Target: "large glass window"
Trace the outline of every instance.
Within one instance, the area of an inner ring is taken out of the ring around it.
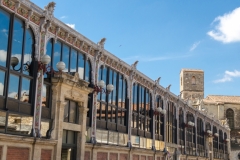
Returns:
[[[152,138],[151,137],[151,131],[152,127],[151,120],[152,115],[151,110],[152,110],[151,103],[151,98],[152,100],[151,94],[150,94],[148,89],[138,84],[134,84],[133,86],[133,90],[132,97],[133,95],[132,111],[133,109],[132,116],[132,121],[131,125],[132,129],[132,134],[134,135],[138,135],[142,137]]]
[[[160,114],[159,115],[155,115],[155,139],[158,140],[163,140],[164,124],[163,125],[164,117],[164,116]],[[163,109],[163,101],[161,97],[162,96],[157,96],[156,101],[156,105],[157,109],[159,107]]]
[[[183,155],[184,151],[185,142],[184,139],[185,141],[185,136],[184,132],[185,128],[184,119],[184,113],[182,109],[183,108],[180,108],[179,113],[179,141],[180,139],[179,143],[181,146],[181,152]]]
[[[0,105],[0,109],[5,113],[3,110],[8,110],[8,114],[3,115],[6,117],[7,121],[2,119],[0,120],[1,126],[1,132],[11,134],[30,135],[32,127],[32,115],[34,111],[34,107],[35,93],[36,83],[34,79],[37,77],[36,72],[37,67],[36,62],[33,58],[34,56],[34,51],[35,39],[31,28],[26,28],[25,22],[16,16],[17,15],[7,13],[0,7]]]
[[[196,151],[195,140],[195,133],[196,133],[194,125],[193,127],[189,126],[188,126],[186,131],[187,131],[186,137],[187,135],[186,142],[187,140],[186,148],[187,154],[191,155],[195,155]],[[187,122],[185,123],[192,122],[194,123],[195,122],[194,119],[193,114],[189,112],[187,114]]]
[[[201,118],[197,118],[197,138],[198,152],[199,156],[200,156],[204,157],[205,155],[204,139],[204,133],[203,126],[203,122]]]
[[[58,41],[55,43],[53,43],[54,40],[52,39],[51,38],[47,44],[47,50],[46,54],[50,56],[52,61],[51,64],[52,68],[57,71],[56,65],[59,61],[63,61],[65,63],[66,67],[64,71],[70,74],[74,74],[76,72],[80,73],[79,74],[79,78],[84,80],[88,82],[91,82],[91,65],[89,60],[87,60],[87,57],[80,52],[78,52],[75,50],[66,45],[60,41]]]
[[[219,155],[218,150],[218,138],[219,134],[217,130],[216,126],[213,126],[213,137],[214,135],[213,140],[213,148],[214,158],[218,158]]]
[[[220,159],[224,159],[224,141],[223,134],[222,130],[219,130],[219,157]]]
[[[109,94],[105,93],[98,93],[97,114],[97,127],[100,128],[118,131],[119,132],[127,132],[126,127],[126,120],[127,116],[126,115],[127,107],[125,101],[126,103],[127,93],[127,83],[125,79],[124,81],[123,75],[107,67],[101,67],[99,68],[99,72],[98,81],[103,80],[107,86],[107,84],[113,84],[114,86],[114,90],[110,93]]]
[[[177,143],[176,139],[177,137],[176,118],[176,109],[173,102],[169,101],[167,104],[167,118],[166,129],[167,127],[166,132],[166,136],[167,142],[172,143]]]

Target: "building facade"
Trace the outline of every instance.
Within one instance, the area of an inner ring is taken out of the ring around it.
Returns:
[[[136,160],[141,159],[148,160],[179,159],[184,160],[229,159],[230,146],[228,142],[230,138],[230,130],[197,107],[191,104],[189,100],[185,100],[179,96],[174,95],[170,90],[170,85],[165,88],[159,84],[160,79],[152,80],[137,70],[137,61],[130,66],[104,49],[105,38],[101,39],[97,44],[88,39],[53,16],[55,6],[54,2],[49,3],[43,10],[28,0],[0,0],[0,109],[0,159],[5,160],[25,160],[29,159],[38,160],[75,160]],[[195,77],[195,85],[203,78],[200,71]],[[46,55],[52,58],[49,65],[45,65]],[[98,83],[103,79],[105,87],[99,89]],[[108,84],[112,84],[114,88],[112,92],[108,92],[109,88]],[[63,61],[66,68],[58,70],[61,65]],[[202,95],[202,83],[198,94]],[[183,95],[187,92],[183,86]],[[191,82],[194,82],[194,77]]]

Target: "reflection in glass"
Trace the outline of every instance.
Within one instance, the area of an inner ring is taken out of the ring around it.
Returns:
[[[12,74],[10,74],[9,86],[8,97],[9,97],[13,98],[18,99],[18,91],[19,81],[19,77]]]
[[[41,135],[42,137],[46,137],[47,135],[47,131],[49,130],[50,124],[48,120],[43,120],[42,118],[41,123]]]
[[[131,142],[133,147],[139,147],[140,143],[140,139],[139,136],[131,136]]]
[[[64,71],[64,72],[68,72],[69,64],[69,58],[70,48],[64,44],[63,43],[62,56],[62,60],[65,64],[66,65]]]
[[[106,85],[107,79],[107,68],[106,67],[102,69],[104,70],[101,72],[103,72],[102,75],[102,79],[105,83]],[[102,96],[101,100],[104,101],[106,101],[106,94],[101,94]],[[103,87],[106,88],[106,87],[107,86]]]
[[[85,70],[84,74],[85,72],[85,81],[90,82],[91,70],[90,62],[88,61],[86,61]]]
[[[24,26],[22,22],[22,21],[18,20],[20,19],[15,18],[14,23],[13,37],[12,42],[12,57],[17,57],[19,61],[18,65],[15,68],[15,70],[19,70],[20,69],[22,65],[21,60],[22,62],[22,55],[23,33]]]
[[[106,109],[106,105],[102,103],[101,108],[102,106],[101,119],[101,120],[105,120],[105,115]]]
[[[114,105],[116,105],[116,99],[117,93],[116,95],[117,91],[116,87],[117,85],[117,74],[114,70],[113,75],[113,83],[112,83],[114,87],[114,91],[113,89],[112,93],[113,91],[112,96],[113,94],[112,103]]]
[[[5,125],[6,121],[6,112],[4,112],[0,111],[0,132],[5,132],[5,127],[6,123]]]
[[[48,106],[49,102],[48,104],[49,101],[49,98],[50,86],[46,84],[43,84],[42,89],[42,107],[50,107]]]
[[[75,123],[76,121],[76,116],[77,118],[76,112],[77,114],[77,109],[76,102],[70,101],[70,105],[69,118],[69,122],[71,123]]]
[[[10,15],[1,9],[0,10],[0,45],[1,43],[0,48],[0,57],[1,57],[0,61],[0,65],[5,67],[6,65],[7,52],[8,40],[9,29]]]
[[[123,81],[123,77],[121,74],[119,77],[119,81],[118,85],[119,83],[118,90],[118,105],[116,106],[122,107],[122,98],[123,100],[122,94],[123,90],[122,85]]]
[[[75,144],[75,140],[74,142],[75,136],[74,131],[67,131],[67,144]]]
[[[108,121],[112,121],[111,118],[111,111],[112,107],[110,106],[108,106],[107,117]]]
[[[112,84],[113,76],[112,78],[113,74],[113,72],[110,68],[109,71],[108,80],[108,84]],[[112,91],[109,95],[108,93],[108,103],[111,103],[112,101],[112,97],[113,93]]]
[[[4,85],[5,87],[4,82],[5,76],[5,72],[0,70],[0,95],[3,95],[4,91]],[[1,12],[0,11],[0,13],[1,13]]]
[[[32,60],[32,55],[34,47],[33,37],[32,33],[30,29],[27,29],[25,35],[26,33],[25,37],[25,41],[24,52],[24,63],[29,62],[33,61]],[[24,71],[23,69],[23,73],[28,75],[31,74],[28,70]],[[23,65],[22,67],[24,67]]]
[[[30,80],[25,78],[22,78],[22,83],[21,96],[20,101],[25,102],[29,103],[27,102],[29,102],[29,96],[30,84]]]
[[[62,141],[63,144],[66,144],[67,142],[67,131],[65,130],[63,130]]]
[[[33,118],[29,116],[26,116],[14,114],[9,114],[8,119],[7,133],[14,134],[30,135],[32,127],[32,122]]]
[[[54,44],[54,51],[53,58],[53,62],[52,66],[55,71],[59,71],[58,70],[56,66],[56,64],[60,61],[61,51],[61,44],[58,40],[57,43]]]
[[[100,119],[100,102],[97,102],[97,117],[96,115],[97,119]]]
[[[84,79],[84,55],[80,53],[78,55],[78,69],[79,77],[80,79]]]
[[[68,112],[69,105],[68,101],[64,101],[66,102],[66,104],[64,108],[64,117],[63,118],[64,122],[68,122],[69,115]]]
[[[119,145],[121,145],[126,146],[128,141],[128,135],[127,134],[119,133]]]
[[[77,51],[72,49],[71,52],[70,67],[70,72],[72,73],[76,72],[77,67],[76,69],[77,65]]]

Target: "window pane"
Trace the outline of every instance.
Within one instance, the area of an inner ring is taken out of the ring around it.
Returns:
[[[61,44],[58,40],[58,42],[54,44],[54,48],[53,61],[53,66],[52,64],[53,69],[57,71],[58,70],[56,66],[56,64],[60,61],[61,51]]]
[[[0,111],[0,132],[5,132],[6,118],[6,112],[4,112]]]
[[[75,138],[75,135],[73,131],[67,131],[67,144],[75,144],[75,140],[74,142]]]
[[[43,84],[42,91],[42,107],[50,107],[47,105],[49,105],[48,101],[49,103],[49,98],[50,94],[49,96],[50,90],[50,86],[46,84]]]
[[[63,130],[62,141],[62,143],[66,144],[67,142],[67,131],[65,130]]]
[[[123,82],[123,89],[122,93],[123,91],[122,102],[122,108],[125,108],[125,102],[127,89],[127,83],[124,79]]]
[[[5,76],[5,72],[4,72],[0,70],[0,95],[3,95],[4,91],[4,85],[5,87],[4,82]]]
[[[21,66],[22,62],[21,64],[22,57],[22,53],[23,37],[23,31],[24,27],[23,23],[19,19],[15,18],[14,23],[13,35],[12,44],[12,57],[16,57],[17,58],[19,62],[12,66],[15,66],[14,70],[18,70],[20,69],[22,65]]]
[[[106,85],[107,79],[107,68],[105,68],[107,67],[103,68],[102,79],[105,83]],[[105,101],[106,101],[106,94],[102,94],[102,99],[100,100]],[[105,85],[104,89],[106,87]]]
[[[22,78],[22,86],[21,93],[21,97],[20,101],[24,102],[28,102],[26,103],[30,102],[29,96],[30,84],[30,80],[25,78]]]
[[[116,99],[117,93],[116,95],[117,91],[117,88],[116,90],[117,86],[117,74],[114,70],[113,75],[113,83],[112,83],[114,87],[114,90],[112,91],[113,93],[112,92],[113,96],[112,103],[114,105],[116,105]]]
[[[62,60],[65,64],[66,65],[64,71],[64,72],[68,72],[69,64],[69,56],[70,48],[68,46],[64,45],[63,45]]]
[[[7,50],[8,40],[9,28],[9,24],[10,18],[9,14],[4,11],[0,9],[0,45],[1,43],[0,48],[0,65],[5,67],[6,66]]]
[[[105,115],[106,109],[106,105],[102,103],[101,106],[102,107],[101,118],[103,120],[105,120]]]
[[[108,83],[109,84],[113,84],[113,76],[112,78],[113,74],[113,72],[110,68],[109,70]],[[108,103],[111,103],[112,99],[112,95],[113,93],[112,91],[109,95],[108,93]]]
[[[81,79],[85,78],[83,77],[84,75],[84,61],[85,63],[84,59],[84,55],[80,53],[78,55],[78,68],[79,78]]]
[[[25,40],[24,55],[24,63],[29,62],[31,63],[32,59],[32,54],[34,50],[34,44],[33,37],[32,33],[30,29],[27,29],[26,31]],[[28,75],[32,73],[29,72],[29,70],[25,70],[27,71],[23,71],[23,73]]]
[[[121,75],[119,75],[119,79],[118,88],[118,105],[119,107],[123,107],[122,105],[122,101],[123,95],[122,97],[123,90],[122,86],[123,80],[123,76]]]
[[[29,116],[25,116],[16,114],[9,114],[8,119],[7,133],[16,134],[26,135],[30,135],[32,127],[32,120],[33,118]]]
[[[63,116],[64,122],[68,122],[69,116],[69,111],[68,113],[69,109],[69,101],[65,101],[66,103],[65,107],[64,108],[64,118]]]
[[[76,67],[77,65],[77,51],[72,49],[71,52],[71,57],[70,62],[71,60],[70,65],[70,72],[73,73],[77,71]]]
[[[13,98],[18,99],[18,91],[19,81],[19,77],[12,74],[10,74],[9,86],[8,97],[9,97]]]
[[[91,68],[90,63],[87,59],[86,63],[85,70],[84,74],[85,72],[85,81],[90,82],[91,81],[90,77],[91,73]]]
[[[74,123],[76,123],[76,113],[77,109],[76,102],[74,102],[70,101],[70,108],[69,115],[70,113],[69,118],[69,122]]]

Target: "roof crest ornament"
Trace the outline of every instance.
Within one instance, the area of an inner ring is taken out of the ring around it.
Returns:
[[[46,6],[44,8],[43,16],[47,17],[46,18],[46,19],[51,20],[53,19],[53,14],[56,3],[55,2],[51,2]]]
[[[100,50],[103,50],[104,49],[104,45],[106,40],[106,38],[102,38],[97,44]]]

